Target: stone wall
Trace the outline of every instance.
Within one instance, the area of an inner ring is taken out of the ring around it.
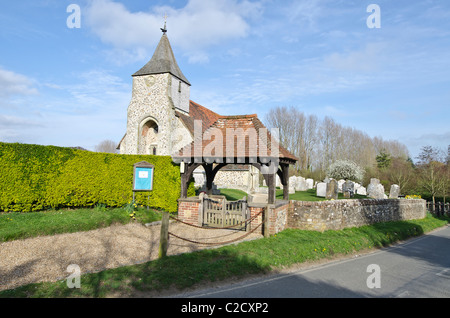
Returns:
[[[338,200],[314,202],[296,201],[291,201],[289,208],[287,226],[290,228],[321,231],[330,230],[340,230],[345,228],[361,226],[380,222],[404,220],[421,219],[426,216],[426,200],[390,199],[364,199],[362,200]]]
[[[336,200],[315,202],[299,201],[286,201],[278,200],[275,204],[271,205],[260,203],[247,203],[251,218],[255,217],[248,230],[254,229],[264,221],[264,213],[268,213],[269,224],[268,229],[269,236],[290,228],[318,231],[335,230],[372,224],[381,222],[405,220],[420,219],[426,217],[426,200],[390,199],[372,199],[350,200]],[[178,218],[185,222],[201,226],[202,201],[197,196],[185,199],[179,199]],[[264,227],[260,226],[255,233],[263,234]]]
[[[276,201],[271,213],[269,215],[270,219],[269,226],[269,233],[270,235],[278,233],[286,229],[287,227],[287,220],[290,203],[289,201],[285,201],[279,200],[280,201]]]

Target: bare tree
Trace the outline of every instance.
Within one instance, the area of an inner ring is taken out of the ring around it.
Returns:
[[[405,191],[411,190],[410,183],[414,176],[414,170],[413,166],[411,162],[402,158],[392,158],[390,166],[387,172],[389,181],[393,184],[399,185],[402,193],[406,193]]]
[[[116,149],[118,144],[111,140],[104,140],[101,142],[96,146],[95,145],[95,150],[96,152],[111,153],[118,153],[120,152]]]
[[[277,107],[270,110],[266,116],[265,120],[267,128],[278,128],[280,135],[280,143],[291,152],[299,159],[295,167],[296,173],[309,173],[315,171],[320,171],[320,174],[325,173],[331,164],[337,160],[349,160],[364,168],[372,168],[376,163],[375,159],[377,154],[383,149],[392,157],[408,159],[408,150],[406,146],[396,141],[386,141],[379,137],[370,138],[366,133],[350,127],[344,127],[338,123],[333,118],[326,116],[323,120],[319,120],[315,115],[307,115],[293,107]]]
[[[419,161],[418,163],[420,180],[419,182],[422,189],[428,192],[432,197],[432,203],[435,204],[435,196],[442,192],[443,188],[446,183],[444,179],[448,177],[446,173],[443,173],[445,166],[443,157],[443,153],[440,149],[430,146],[423,146],[421,152],[417,158]]]

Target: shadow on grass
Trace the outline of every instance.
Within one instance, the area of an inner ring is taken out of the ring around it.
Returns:
[[[80,289],[69,289],[65,280],[54,283],[42,283],[26,285],[12,290],[0,292],[0,297],[32,297],[43,298],[92,297],[96,298],[110,296],[118,297],[123,296],[129,297],[134,291],[143,292],[157,292],[173,288],[181,290],[200,283],[221,281],[231,277],[236,278],[251,274],[263,274],[271,269],[267,266],[261,265],[247,257],[226,249],[213,249],[167,257],[141,264],[105,270],[101,272],[82,275]]]

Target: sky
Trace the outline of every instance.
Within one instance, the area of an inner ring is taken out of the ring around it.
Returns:
[[[327,115],[343,126],[360,130],[373,137],[399,141],[407,146],[413,160],[424,146],[430,145],[446,151],[450,141],[450,0],[407,1],[403,0],[218,0],[22,0],[3,2],[0,12],[0,141],[85,148],[91,150],[103,140],[112,140],[118,143],[126,132],[127,108],[131,99],[132,75],[150,60],[162,34],[160,30],[167,14],[167,33],[180,68],[192,85],[190,99],[222,115],[257,114],[263,120],[270,109],[280,106],[293,106],[307,115],[312,114],[321,119]]]

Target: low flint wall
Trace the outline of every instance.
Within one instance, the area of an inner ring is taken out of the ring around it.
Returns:
[[[251,218],[256,217],[252,220],[249,230],[253,229],[263,222],[265,213],[268,213],[268,232],[270,236],[289,228],[318,231],[337,230],[383,222],[404,220],[423,219],[426,215],[426,200],[392,199],[348,199],[346,200],[336,200],[312,202],[306,201],[285,201],[279,200],[274,204],[270,205],[259,203],[248,203]],[[178,217],[185,222],[201,226],[202,201],[198,196],[185,199],[179,199]],[[263,226],[259,227],[256,233],[263,233]]]
[[[392,199],[365,199],[355,200],[350,199],[348,200],[337,200],[313,202],[297,201],[290,201],[287,224],[287,227],[299,229],[320,231],[331,230],[340,230],[345,228],[356,227],[382,222],[418,219],[423,219],[426,215],[426,200]]]

